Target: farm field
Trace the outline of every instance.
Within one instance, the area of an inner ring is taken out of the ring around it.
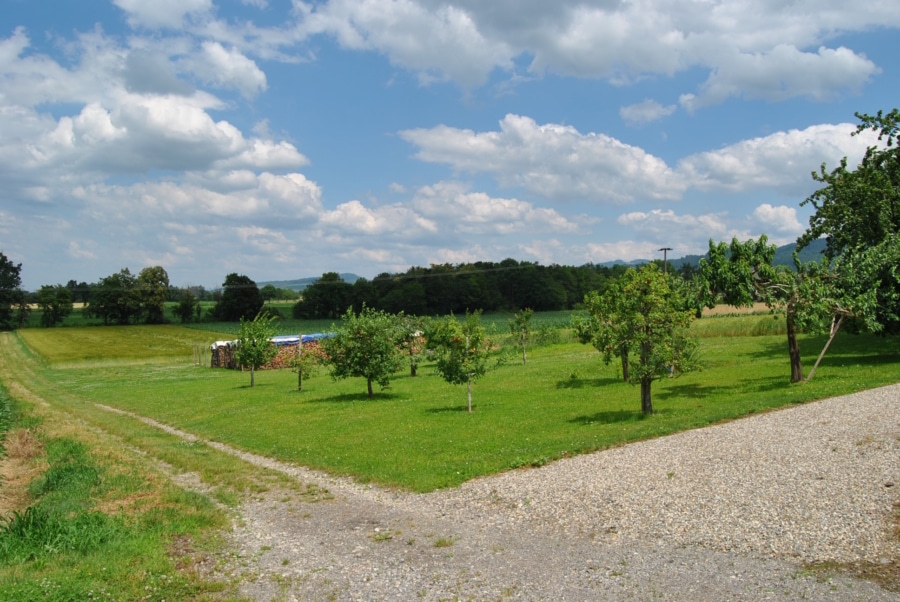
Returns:
[[[790,386],[786,344],[782,335],[741,336],[775,320],[767,315],[708,319],[697,322],[703,371],[653,383],[654,416],[641,416],[638,389],[620,381],[616,365],[604,366],[594,348],[566,341],[530,349],[528,365],[512,360],[489,373],[474,386],[475,413],[465,413],[465,390],[444,383],[428,364],[420,367],[419,376],[398,375],[389,389],[368,400],[362,379],[332,382],[325,369],[303,383],[303,392],[297,392],[297,375],[288,370],[260,372],[251,390],[248,374],[195,365],[191,347],[222,338],[224,334],[174,326],[43,329],[24,330],[5,338],[3,353],[16,355],[25,374],[6,374],[6,378],[19,379],[42,398],[87,422],[111,422],[100,404],[152,418],[207,439],[224,442],[249,451],[378,484],[416,491],[450,487],[472,478],[700,426],[778,407],[896,382],[899,356],[895,340],[868,336],[838,335],[813,382]],[[824,343],[824,337],[805,337],[800,341],[807,371]],[[127,431],[127,421],[119,417],[114,428]]]

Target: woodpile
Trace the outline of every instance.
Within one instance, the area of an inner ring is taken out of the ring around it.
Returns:
[[[294,361],[297,355],[297,350],[298,346],[296,344],[280,345],[275,357],[270,361],[259,369],[276,369],[291,368]],[[324,358],[324,352],[319,341],[312,341],[302,343],[302,354],[314,354],[320,360]]]
[[[234,358],[234,345],[237,341],[218,341],[210,346],[210,368],[241,369]],[[298,344],[277,344],[277,353],[271,361],[259,368],[260,370],[291,368],[297,355]],[[319,340],[302,342],[302,354],[313,354],[321,360],[325,358],[324,352]]]
[[[237,368],[234,356],[234,352],[232,342],[218,341],[210,346],[210,368],[224,368],[235,369]]]

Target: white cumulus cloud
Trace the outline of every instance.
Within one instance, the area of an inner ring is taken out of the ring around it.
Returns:
[[[678,198],[686,187],[681,177],[666,165],[664,161],[640,149],[603,134],[583,134],[570,126],[555,124],[538,125],[532,118],[510,114],[500,121],[500,130],[480,133],[443,126],[399,132],[401,137],[419,147],[416,157],[427,162],[448,164],[459,172],[490,173],[504,186],[519,186],[550,200],[581,199],[599,203],[615,203],[631,201],[638,197],[661,200]]]
[[[212,9],[212,0],[113,0],[113,3],[127,14],[129,23],[133,26],[141,26],[151,28],[157,28],[161,27],[176,28],[181,26],[185,17],[190,14],[205,13]]]
[[[666,117],[674,113],[677,109],[677,105],[672,105],[664,106],[656,101],[648,99],[642,102],[620,108],[620,116],[628,123],[635,125],[643,125]]]

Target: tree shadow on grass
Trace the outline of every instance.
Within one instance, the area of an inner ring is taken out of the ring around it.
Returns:
[[[248,382],[233,387],[234,390],[245,390],[250,391],[260,389],[265,389],[270,388],[275,386],[275,383],[267,382],[257,382],[251,387],[248,379]]]
[[[307,400],[311,403],[337,403],[360,402],[375,402],[402,399],[401,395],[393,393],[381,392],[376,392],[373,397],[369,397],[365,392],[360,393],[347,393]]]
[[[431,414],[451,413],[456,412],[460,412],[467,413],[469,407],[465,404],[461,405],[455,406],[448,406],[437,408],[429,408],[425,410],[426,413]],[[473,412],[478,408],[473,403],[473,405]]]
[[[644,419],[644,415],[639,411],[615,410],[617,411],[605,411],[596,413],[592,415],[579,416],[571,419],[567,422],[585,426],[598,423],[605,424],[627,422]]]
[[[726,398],[732,395],[736,396],[751,393],[761,393],[788,389],[791,385],[789,381],[789,372],[784,375],[760,378],[749,380],[741,380],[733,385],[704,385],[700,383],[673,383],[664,388],[653,392],[653,397],[660,400],[681,399],[695,399],[700,400],[710,397]]]
[[[569,378],[558,381],[556,384],[556,389],[579,389],[587,387],[597,387],[605,385],[618,384],[622,382],[621,379],[611,378],[593,378],[589,379],[581,378]]]
[[[634,410],[614,410],[599,412],[592,415],[578,416],[567,421],[572,424],[587,426],[594,424],[609,424],[641,421],[675,413],[675,410],[671,408],[655,408],[652,415],[646,415],[638,409]],[[638,399],[635,404],[640,405]]]

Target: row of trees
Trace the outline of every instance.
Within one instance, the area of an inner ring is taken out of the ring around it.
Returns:
[[[802,203],[815,207],[808,231],[798,240],[798,251],[823,236],[827,244],[822,261],[801,262],[795,251],[793,268],[774,265],[776,248],[763,236],[756,240],[709,243],[708,255],[700,261],[701,277],[686,285],[667,278],[652,266],[630,271],[603,293],[591,292],[584,298],[589,317],[575,319],[575,330],[582,342],[593,344],[603,355],[605,363],[621,360],[623,379],[640,384],[643,412],[653,413],[650,392],[653,380],[692,369],[694,345],[686,330],[698,307],[724,303],[734,306],[748,306],[759,300],[785,317],[792,384],[804,379],[797,333],[827,332],[829,336],[806,380],[810,380],[836,334],[846,324],[855,332],[863,330],[888,334],[900,333],[900,150],[894,146],[900,135],[900,112],[896,109],[887,114],[857,114],[860,123],[854,135],[872,129],[882,144],[868,148],[860,165],[849,171],[846,158],[830,173],[824,164],[811,176],[825,185]]]
[[[299,294],[295,291],[268,284],[260,288],[248,277],[232,273],[227,276],[221,288],[208,290],[201,286],[177,288],[171,285],[166,270],[160,266],[147,267],[135,275],[127,267],[92,284],[70,280],[64,285],[43,285],[38,291],[28,292],[21,288],[21,264],[14,264],[0,251],[0,329],[7,330],[26,325],[34,306],[40,311],[42,327],[59,326],[73,311],[75,302],[84,304],[84,317],[101,319],[104,324],[162,323],[166,321],[165,311],[167,303],[175,302],[174,315],[182,322],[199,321],[204,318],[222,321],[237,321],[242,317],[253,317],[266,301],[297,299]],[[213,308],[204,316],[200,301],[215,301]]]
[[[588,291],[605,289],[606,283],[625,273],[626,267],[622,265],[612,267],[588,264],[579,267],[555,265],[545,266],[534,263],[507,259],[498,263],[484,262],[456,265],[433,265],[427,268],[412,267],[402,274],[382,273],[372,280],[360,279],[350,285],[334,272],[327,273],[303,291],[303,298],[293,307],[293,317],[300,319],[336,319],[343,315],[347,307],[353,307],[358,311],[365,306],[393,313],[403,312],[414,315],[443,315],[478,310],[485,312],[526,308],[541,311],[572,309],[580,304]]]
[[[392,314],[364,306],[358,313],[349,307],[342,317],[340,326],[333,335],[322,340],[323,356],[299,353],[295,360],[294,369],[298,374],[298,388],[302,390],[302,380],[323,360],[329,367],[332,378],[336,380],[354,377],[365,378],[368,397],[374,396],[374,383],[384,389],[408,361],[411,376],[416,376],[418,365],[427,349],[435,357],[437,372],[450,384],[465,384],[467,388],[468,412],[472,411],[472,384],[486,372],[493,348],[480,321],[480,312],[468,313],[462,322],[451,315],[437,319],[420,318],[402,313]],[[252,387],[255,382],[255,371],[273,358],[276,351],[270,340],[275,334],[274,317],[262,312],[251,320],[242,319],[235,350],[235,358],[239,364],[250,369]],[[523,322],[513,322],[513,331],[523,327]],[[528,330],[522,329],[523,346]]]

